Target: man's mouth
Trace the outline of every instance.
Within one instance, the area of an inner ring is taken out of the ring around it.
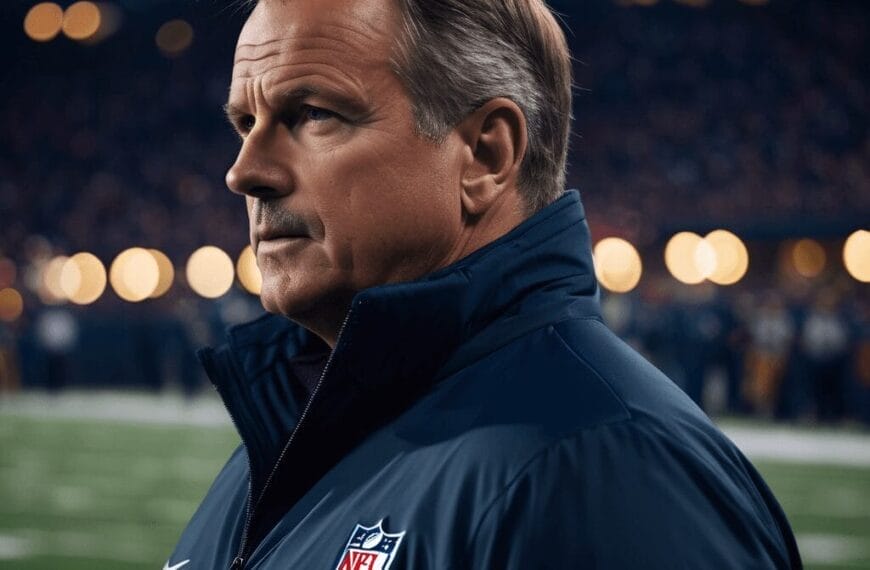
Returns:
[[[270,241],[282,239],[299,238],[305,238],[309,237],[307,233],[299,229],[289,228],[266,228],[257,231],[257,237],[258,241]]]

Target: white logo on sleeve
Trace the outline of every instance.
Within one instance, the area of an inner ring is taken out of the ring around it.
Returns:
[[[166,562],[162,570],[179,570],[190,562],[190,559],[188,559],[174,565],[170,565],[170,561]]]
[[[382,526],[383,521],[379,521],[375,526],[367,527],[357,524],[346,546],[339,559],[339,563],[336,570],[389,570],[396,554],[406,531],[391,534],[385,532]]]

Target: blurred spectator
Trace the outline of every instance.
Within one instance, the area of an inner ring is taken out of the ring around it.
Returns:
[[[809,374],[814,383],[817,418],[821,421],[829,421],[841,419],[844,413],[844,392],[848,361],[849,335],[847,321],[837,312],[837,299],[830,291],[826,291],[814,304],[804,322],[800,340],[807,361]]]

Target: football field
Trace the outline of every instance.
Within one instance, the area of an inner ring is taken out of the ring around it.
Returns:
[[[174,397],[104,395],[99,397],[81,395],[53,399],[42,397],[0,401],[0,568],[27,570],[160,569],[183,527],[238,439],[219,403],[211,399],[189,405]],[[796,531],[807,569],[870,569],[870,434],[852,431],[771,428],[762,426],[725,424],[725,429],[759,467],[783,505]]]

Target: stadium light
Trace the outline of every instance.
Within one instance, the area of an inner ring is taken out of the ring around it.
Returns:
[[[58,4],[51,2],[45,2],[34,5],[28,12],[25,17],[23,25],[25,33],[30,39],[40,42],[46,42],[55,38],[60,32],[62,28],[64,11]]]
[[[115,33],[121,26],[123,18],[121,10],[117,5],[109,2],[97,2],[96,5],[99,11],[100,17],[98,29],[91,36],[84,40],[80,40],[84,43],[93,44],[104,40]]]
[[[12,322],[18,319],[23,312],[23,299],[20,293],[15,288],[5,288],[0,291],[0,321],[8,322]]]
[[[613,237],[601,239],[594,247],[593,256],[596,276],[600,284],[611,292],[624,293],[631,291],[637,286],[642,274],[642,264],[640,256],[634,246],[624,239]]]
[[[105,290],[107,282],[105,267],[99,259],[91,253],[82,252],[74,255],[65,262],[62,268],[60,276],[60,286],[67,298],[75,304],[84,305],[91,304],[101,297]]]
[[[187,263],[186,270],[187,282],[196,293],[206,298],[216,298],[225,294],[231,288],[234,278],[234,269],[232,260],[223,250],[214,246],[204,246],[195,251],[190,257]]]
[[[747,248],[737,236],[729,231],[720,229],[710,232],[703,240],[711,246],[714,253],[715,259],[714,269],[708,276],[709,280],[719,285],[731,285],[738,282],[744,276],[748,269],[749,259]]]
[[[236,269],[239,280],[245,290],[254,295],[260,295],[262,287],[262,276],[257,264],[255,255],[250,245],[244,248],[239,256],[236,266]]]
[[[102,17],[101,16],[100,8],[92,2],[86,1],[80,1],[74,3],[67,8],[63,15],[63,19],[62,28],[65,35],[71,39],[76,40],[87,40],[91,38],[96,34],[100,27]]]
[[[154,291],[148,296],[151,298],[158,298],[164,295],[171,287],[173,283],[175,275],[175,270],[169,258],[162,252],[156,249],[149,249],[147,250],[156,261],[158,269],[158,281]]]
[[[849,274],[855,279],[862,282],[870,282],[870,231],[864,230],[857,230],[848,237],[844,245],[843,252],[843,258],[844,264]]]
[[[794,243],[791,249],[791,260],[793,269],[801,276],[807,278],[813,278],[819,275],[824,269],[826,265],[826,254],[824,248],[817,241],[810,239],[801,239]]]
[[[44,303],[54,305],[63,303],[68,300],[61,286],[61,276],[64,264],[70,259],[66,256],[56,256],[49,261],[40,268],[40,276],[37,294]]]
[[[135,247],[121,252],[112,263],[109,273],[109,280],[117,295],[124,300],[131,302],[139,302],[148,298],[156,290],[159,280],[159,269],[158,264],[153,255],[146,249]]]
[[[704,281],[715,267],[715,253],[710,246],[698,235],[692,232],[678,232],[667,243],[664,254],[666,267],[677,280],[687,284],[698,284]],[[713,255],[712,264],[710,262],[711,250]]]
[[[156,45],[163,54],[168,57],[176,57],[189,48],[193,40],[193,29],[189,23],[180,19],[176,19],[165,23],[158,29],[155,38]]]

